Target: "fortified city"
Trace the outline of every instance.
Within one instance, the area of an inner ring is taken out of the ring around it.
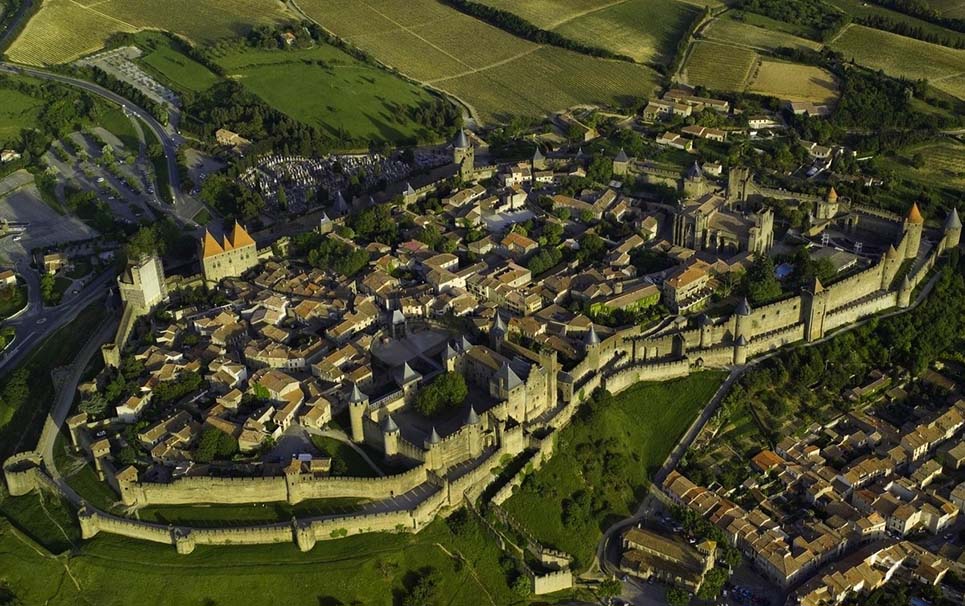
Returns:
[[[914,4],[881,0],[729,0],[698,6],[682,0],[350,0],[145,2],[67,3],[56,0],[0,1],[0,604],[251,604],[428,606],[530,604],[820,606],[962,605],[965,571],[965,266],[961,258],[965,152],[964,15],[936,0]]]

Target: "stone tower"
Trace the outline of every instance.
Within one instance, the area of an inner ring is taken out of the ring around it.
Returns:
[[[919,251],[924,224],[924,219],[918,207],[917,203],[913,203],[903,223],[903,236],[906,240],[905,247],[905,259],[911,259],[917,257]]]
[[[744,336],[740,336],[737,340],[734,346],[733,359],[733,363],[736,365],[741,365],[746,363],[747,359],[747,347],[748,343],[746,338]]]
[[[912,294],[914,290],[907,273],[903,277],[897,293],[897,306],[900,308],[906,308],[910,306]]]
[[[948,250],[959,247],[962,229],[962,225],[956,208],[953,208],[949,214],[944,225],[944,249]]]
[[[395,457],[398,453],[398,443],[400,432],[399,428],[390,415],[387,415],[383,424],[382,429],[384,444],[384,450],[386,458]]]
[[[433,425],[430,436],[424,441],[424,449],[426,450],[425,459],[425,463],[428,468],[433,470],[441,468],[443,463],[439,446],[441,439],[435,427]]]
[[[589,329],[584,338],[583,343],[584,354],[592,370],[599,370],[600,362],[600,355],[601,341],[591,322]]]
[[[469,449],[471,457],[477,457],[483,452],[483,441],[481,420],[474,409],[470,404],[469,412],[466,423],[466,428],[468,433]]]
[[[621,148],[617,155],[613,158],[612,172],[614,176],[624,176],[628,174],[630,160],[624,149]]]
[[[711,347],[712,339],[713,323],[707,314],[701,314],[698,320],[700,335],[699,347],[703,349]]]
[[[474,172],[474,149],[467,137],[464,130],[461,128],[453,142],[453,162],[459,169],[459,175],[464,180],[469,180]]]
[[[749,169],[745,167],[732,167],[728,173],[728,178],[727,199],[730,201],[741,201],[746,200],[748,184],[751,182],[751,174]]]
[[[138,259],[129,261],[124,271],[117,279],[119,294],[123,302],[131,306],[134,314],[140,316],[150,311],[153,307],[167,298],[168,294],[163,268],[160,258],[156,255],[143,255]]]
[[[497,310],[495,317],[494,323],[489,332],[490,341],[490,345],[492,349],[499,351],[506,336],[506,325],[498,311]]]
[[[538,146],[537,146],[534,153],[532,160],[532,168],[534,172],[539,171],[545,170],[547,165],[545,156],[543,155]]]
[[[823,221],[833,219],[837,214],[839,209],[838,196],[834,187],[830,187],[825,199],[818,202],[816,210],[816,217],[819,221]]]
[[[830,292],[824,288],[819,279],[815,277],[811,283],[802,289],[802,305],[804,314],[805,332],[805,340],[810,342],[822,338],[825,333],[824,323]]]
[[[364,431],[363,420],[369,401],[368,397],[358,389],[357,384],[353,384],[353,388],[349,398],[349,407],[352,436],[352,440],[357,443],[364,442]]]
[[[743,337],[749,340],[752,338],[751,332],[750,317],[752,310],[748,301],[745,297],[738,306],[735,311],[735,322],[734,337],[735,341]]]
[[[696,160],[686,172],[682,181],[683,192],[685,197],[694,199],[702,196],[710,190],[702,170]]]

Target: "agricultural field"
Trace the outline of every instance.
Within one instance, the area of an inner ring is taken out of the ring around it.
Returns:
[[[361,3],[354,0],[304,0],[298,4],[308,16],[386,64],[417,80],[425,82],[453,94],[472,107],[483,120],[519,115],[536,116],[577,104],[618,103],[629,96],[643,96],[652,93],[656,83],[656,72],[644,66],[620,61],[603,60],[556,48],[533,44],[431,0],[412,0],[405,3],[382,0]]]
[[[409,117],[407,110],[431,100],[431,94],[423,88],[378,67],[363,63],[332,46],[322,45],[302,50],[269,50],[253,49],[239,45],[231,50],[213,57],[225,70],[227,77],[235,79],[271,106],[304,123],[324,129],[335,138],[343,132],[355,139],[383,139],[400,143],[418,138],[424,128]]]
[[[926,78],[933,87],[965,100],[965,80],[961,77],[965,72],[965,50],[957,50],[857,25],[851,25],[831,44],[831,48],[844,54],[846,60],[853,60],[860,65],[876,70],[880,69],[890,75],[915,79]]]
[[[717,19],[702,31],[705,39],[765,51],[772,51],[781,47],[786,47],[802,49],[819,50],[822,45],[815,41],[777,30],[763,27],[748,20],[740,20],[732,18],[722,17]]]
[[[724,91],[744,91],[760,59],[759,55],[754,50],[700,40],[693,44],[682,74],[685,81],[691,85],[701,85],[711,90]]]
[[[678,42],[698,11],[695,6],[672,0],[627,0],[615,4],[610,0],[485,0],[485,4],[514,13],[542,28],[553,31],[578,42],[630,57],[641,63],[668,63],[672,58]]]
[[[748,92],[776,97],[783,100],[798,101],[811,101],[817,103],[829,103],[836,98],[838,87],[834,77],[831,73],[819,67],[771,60],[763,60],[747,89]]]
[[[206,90],[218,82],[219,77],[203,65],[177,51],[167,37],[153,32],[147,32],[137,35],[137,45],[145,52],[138,61],[150,73],[176,90],[198,92]]]
[[[826,0],[833,6],[854,17],[880,16],[892,21],[903,22],[920,29],[923,33],[933,34],[942,38],[965,41],[965,33],[957,32],[929,22],[861,0]],[[958,0],[938,0],[949,3],[954,2],[961,7],[962,3]],[[927,3],[932,4],[935,0],[928,0]]]
[[[169,0],[146,3],[141,0],[110,0],[80,3],[72,0],[44,0],[42,6],[6,52],[11,61],[34,65],[46,65],[64,63],[100,49],[111,34],[119,32],[134,32],[144,29],[157,29],[170,31],[184,36],[197,43],[204,43],[241,34],[251,25],[276,23],[293,18],[278,0]]]
[[[896,156],[883,156],[877,159],[883,168],[893,170],[904,178],[917,181],[965,190],[965,144],[952,140],[940,140],[912,146],[904,149]],[[923,166],[919,167],[914,166],[915,157],[923,160]]]
[[[944,17],[950,18],[965,19],[965,4],[960,0],[927,0],[926,4],[931,8],[939,13]]]
[[[654,383],[639,383],[597,405],[589,404],[559,436],[555,454],[549,462],[526,478],[520,487],[502,506],[541,542],[574,555],[580,568],[588,565],[604,529],[633,512],[642,499],[652,474],[664,461],[676,443],[718,388],[725,375],[720,372],[703,372],[678,380]],[[581,493],[587,493],[593,497],[592,513],[585,519],[575,519],[565,511],[572,511]]]
[[[25,128],[30,128],[35,122],[39,109],[43,105],[42,101],[15,90],[0,88],[0,146],[18,138],[21,130]],[[6,77],[0,77],[1,81]]]

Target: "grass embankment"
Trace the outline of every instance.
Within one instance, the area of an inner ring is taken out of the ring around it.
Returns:
[[[569,427],[561,432],[553,458],[539,470],[531,474],[503,506],[541,542],[572,554],[581,568],[589,564],[603,531],[613,523],[631,514],[643,498],[650,478],[722,382],[725,374],[718,372],[704,372],[682,379],[658,383],[642,383],[600,403],[587,403]]]
[[[105,317],[106,311],[101,302],[96,302],[83,310],[74,320],[56,331],[26,358],[17,369],[7,373],[2,382],[2,390],[5,396],[0,403],[0,460],[24,448],[35,444],[42,428],[44,418],[53,402],[55,395],[50,373],[53,369],[70,363],[79,350]],[[15,394],[7,394],[7,386],[18,371],[26,373],[25,394],[21,389]]]
[[[13,287],[8,287],[0,290],[0,321],[7,318],[21,310],[27,303],[27,288],[25,284],[18,284]]]
[[[0,520],[0,569],[9,588],[22,604],[127,606],[146,599],[154,606],[176,606],[226,604],[309,606],[363,604],[367,606],[390,606],[399,603],[420,571],[433,568],[438,574],[437,597],[448,606],[507,605],[528,603],[511,592],[501,565],[499,550],[476,521],[469,519],[453,533],[445,521],[436,521],[418,534],[369,534],[318,543],[312,551],[303,554],[292,544],[257,546],[199,547],[189,557],[176,554],[175,548],[108,535],[77,544],[73,552],[55,559]],[[51,523],[33,515],[44,534],[55,535],[59,530]]]

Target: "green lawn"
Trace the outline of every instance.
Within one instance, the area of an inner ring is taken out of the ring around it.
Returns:
[[[358,477],[374,477],[378,475],[366,461],[353,449],[345,443],[328,437],[312,435],[311,440],[316,447],[332,459],[334,474]]]
[[[558,438],[556,453],[546,465],[528,477],[512,497],[504,503],[504,508],[540,541],[575,556],[578,569],[590,564],[603,530],[634,511],[642,499],[652,473],[662,464],[677,441],[723,381],[724,372],[703,372],[682,379],[657,383],[640,383],[599,405],[586,405]],[[581,494],[586,494],[587,508],[580,508]]]
[[[42,104],[40,100],[15,90],[0,88],[0,145],[4,145],[17,139],[21,130],[27,128],[32,128],[35,124],[38,112]],[[8,76],[0,76],[1,82]]]
[[[203,92],[218,82],[219,76],[211,71],[206,67],[175,49],[170,39],[163,35],[153,32],[143,32],[137,35],[137,43],[146,53],[138,60],[148,71],[173,88],[180,91]]]
[[[0,291],[0,320],[5,319],[22,309],[27,304],[27,287],[23,284],[16,285],[18,286],[5,288]]]
[[[323,129],[337,139],[342,133],[353,139],[383,139],[395,142],[411,140],[425,129],[409,118],[408,110],[430,100],[430,94],[423,89],[379,68],[365,64],[329,45],[320,45],[309,49],[299,50],[261,50],[238,47],[214,60],[226,70],[229,77],[237,80],[267,103],[299,121]]]
[[[129,117],[125,115],[122,109],[113,105],[104,104],[105,106],[98,117],[98,124],[115,135],[125,147],[125,151],[137,155],[140,148],[140,139],[136,130]],[[122,155],[118,155],[117,158],[122,158]]]
[[[247,505],[175,506],[154,506],[139,510],[138,517],[143,520],[200,527],[246,526],[254,524],[290,521],[294,516],[300,519],[339,514],[347,514],[358,511],[362,499],[348,498],[328,499],[306,501],[293,506],[283,502]]]

